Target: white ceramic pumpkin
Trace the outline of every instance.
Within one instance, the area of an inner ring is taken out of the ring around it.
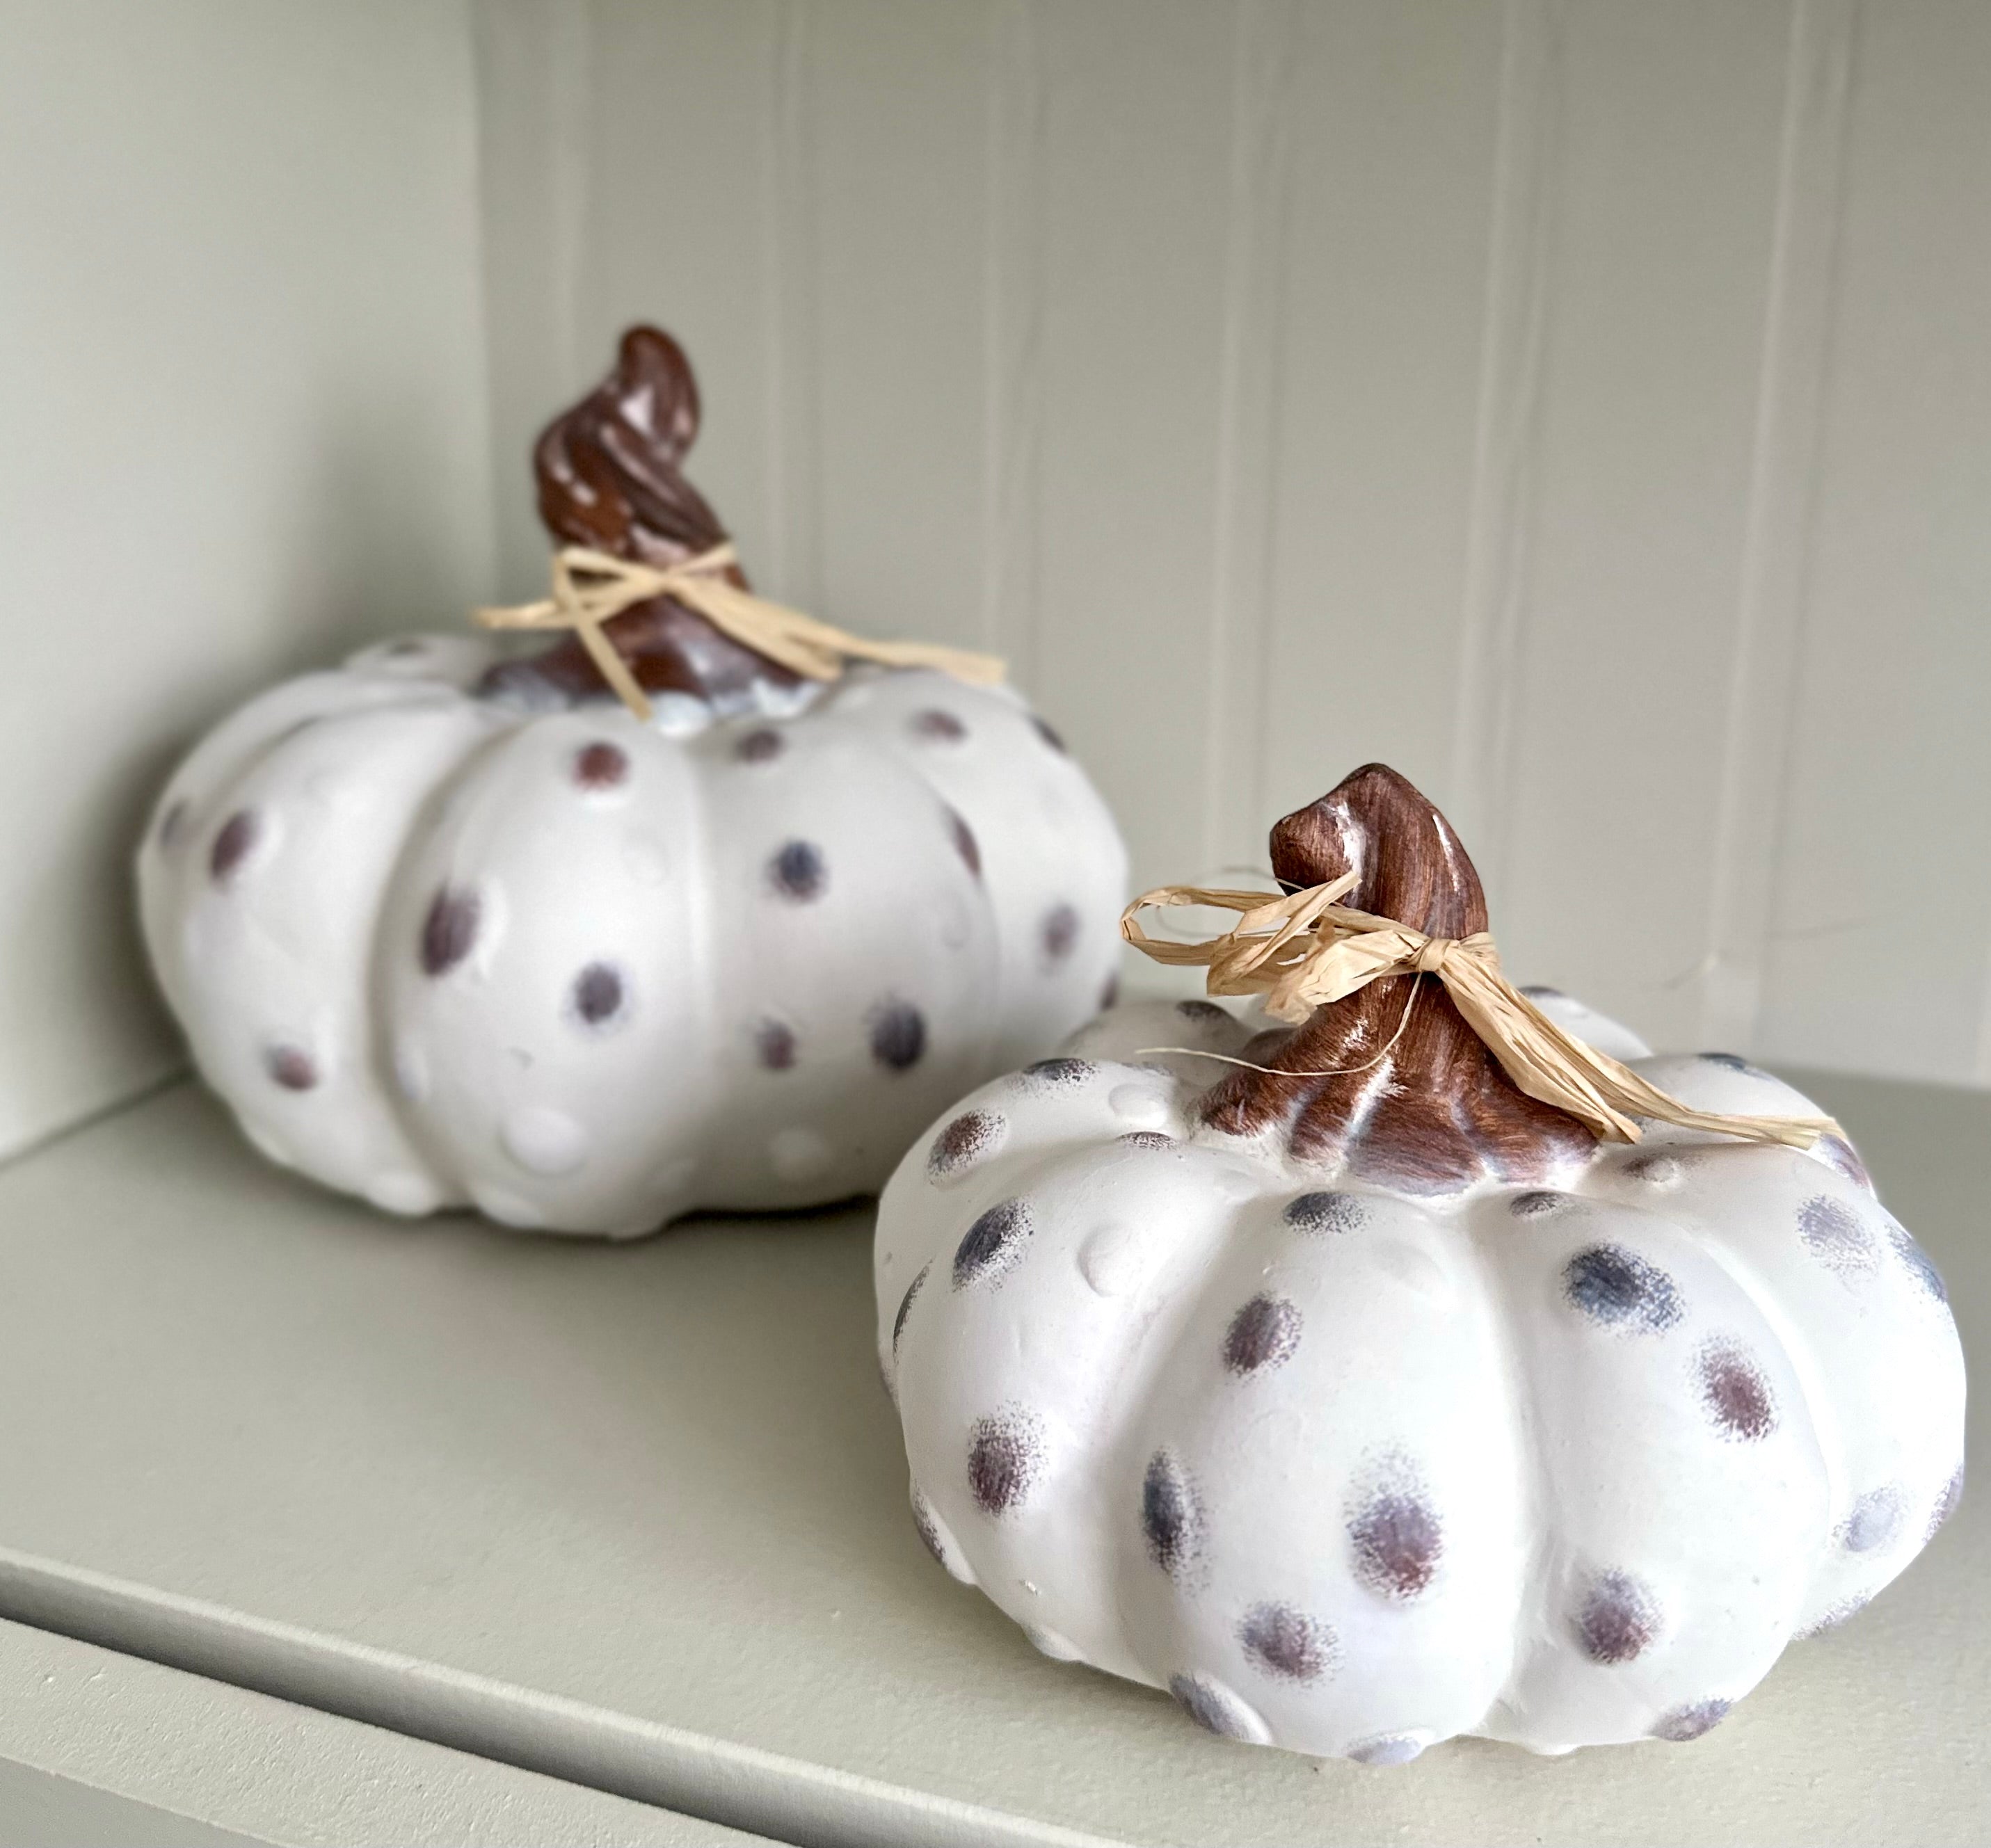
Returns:
[[[1941,1280],[1837,1137],[1803,1152],[1652,1126],[1639,1145],[1610,1145],[1513,1088],[1431,977],[1397,977],[1271,1032],[1208,1002],[1123,1006],[1049,1060],[982,1087],[907,1156],[882,1199],[875,1260],[880,1359],[902,1418],[921,1531],[954,1575],[980,1587],[1047,1652],[1172,1690],[1193,1719],[1227,1736],[1372,1762],[1397,1763],[1453,1734],[1477,1734],[1554,1753],[1585,1744],[1697,1737],[1764,1676],[1787,1642],[1847,1615],[1908,1564],[1954,1504],[1961,1486],[1964,1371]],[[1394,773],[1372,766],[1275,832],[1275,870],[1296,887],[1360,871],[1349,904],[1449,937],[1486,927],[1477,877],[1445,821]],[[1724,1113],[1816,1114],[1789,1087],[1725,1055],[1639,1059],[1635,1068],[1686,1102]],[[1622,1030],[1550,995],[1544,1007],[1629,1057],[1644,1049]],[[1242,1057],[1281,1075],[1152,1051],[1166,1045]],[[1407,982],[1421,983],[1410,1026],[1378,1063],[1402,1018]]]
[[[205,1076],[269,1156],[401,1214],[470,1203],[506,1224],[616,1235],[642,1233],[693,1208],[798,1206],[875,1189],[933,1113],[986,1076],[1052,1046],[1095,1011],[1115,962],[1125,857],[1110,815],[1056,737],[1014,694],[925,672],[859,669],[826,686],[797,679],[668,599],[618,617],[607,631],[655,702],[647,725],[612,698],[572,638],[533,661],[501,661],[490,642],[465,635],[408,638],[269,690],[217,727],[172,778],[138,858],[144,931],[157,973]],[[635,329],[608,380],[540,439],[541,509],[556,538],[667,567],[723,537],[677,466],[696,428],[696,392],[681,352],[664,335]]]

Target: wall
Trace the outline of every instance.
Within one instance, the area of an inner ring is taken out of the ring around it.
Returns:
[[[20,1146],[143,1085],[179,1060],[137,952],[128,862],[153,792],[183,745],[255,686],[407,621],[453,622],[492,577],[489,452],[478,262],[474,94],[467,11],[454,3],[272,7],[253,0],[5,0],[0,26],[0,537],[10,689],[0,748],[0,1152]]]
[[[1576,989],[1660,1040],[1871,1071],[1991,1083],[1991,252],[1981,205],[1991,174],[1991,8],[1934,0],[484,0],[476,9],[502,574],[521,595],[542,577],[523,458],[536,423],[602,365],[622,322],[653,317],[686,338],[707,387],[698,472],[764,585],[852,626],[994,645],[1085,756],[1125,821],[1143,880],[1258,860],[1266,823],[1371,756],[1397,763],[1454,815],[1486,873],[1509,967]]]

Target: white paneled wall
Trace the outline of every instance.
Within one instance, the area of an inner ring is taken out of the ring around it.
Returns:
[[[994,645],[1085,756],[1124,818],[1143,880],[1258,860],[1267,823],[1373,756],[1397,764],[1455,815],[1486,875],[1509,966],[1574,988],[1663,1040],[1883,1072],[1991,1083],[1991,8],[1970,0],[780,0],[574,5],[489,0],[478,9],[503,555],[516,592],[539,576],[522,456],[533,424],[601,364],[621,323],[653,317],[686,339],[708,388],[700,474],[764,584],[849,625]]]
[[[1256,862],[1268,822],[1373,756],[1397,764],[1454,814],[1486,873],[1510,967],[1577,989],[1660,1040],[1880,1072],[1991,1084],[1991,5],[1957,0],[435,0],[274,8],[250,0],[0,0],[0,499],[15,692],[0,766],[0,1150],[141,1086],[175,1058],[133,951],[125,865],[151,790],[182,741],[255,684],[399,622],[431,623],[543,580],[525,458],[538,424],[601,369],[623,323],[652,318],[686,339],[707,387],[697,472],[766,587],[854,627],[995,646],[1086,757],[1125,822],[1143,880]]]
[[[6,716],[0,747],[0,1153],[128,1094],[179,1061],[138,953],[129,862],[156,786],[190,740],[254,687],[403,624],[449,620],[489,583],[492,525],[477,250],[475,108],[468,7],[431,0],[279,6],[243,0],[0,0],[0,547],[4,549]]]

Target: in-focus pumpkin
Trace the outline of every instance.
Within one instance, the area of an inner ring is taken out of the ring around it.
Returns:
[[[826,686],[798,679],[666,597],[617,616],[605,631],[655,704],[647,725],[614,699],[577,638],[519,661],[469,635],[410,636],[268,690],[217,727],[171,778],[138,856],[144,932],[158,978],[205,1076],[269,1156],[401,1214],[470,1203],[505,1223],[614,1235],[639,1234],[696,1207],[790,1207],[874,1189],[933,1113],[989,1074],[1054,1044],[1095,1011],[1115,962],[1125,855],[1109,814],[1056,736],[1015,694],[923,671],[856,670]],[[607,381],[548,428],[535,453],[542,514],[556,539],[665,569],[709,550],[725,535],[679,466],[698,427],[698,396],[682,352],[662,333],[635,328]]]
[[[1610,1144],[1515,1088],[1431,976],[1404,975],[1318,1009],[1301,1028],[1260,1030],[1210,1002],[1123,1006],[1070,1046],[969,1096],[908,1155],[882,1198],[875,1261],[880,1357],[902,1418],[920,1530],[948,1571],[982,1588],[1047,1652],[1171,1690],[1193,1719],[1220,1734],[1373,1763],[1397,1763],[1453,1734],[1479,1734],[1551,1753],[1591,1743],[1698,1737],[1761,1679],[1787,1642],[1843,1618],[1905,1567],[1953,1506],[1961,1487],[1964,1371],[1942,1280],[1839,1137],[1802,1152],[1652,1125],[1638,1145]],[[1445,819],[1394,772],[1372,765],[1274,831],[1273,868],[1293,888],[1360,873],[1348,905],[1450,938],[1487,927],[1479,880]],[[1543,1008],[1686,1103],[1723,1113],[1816,1114],[1781,1081],[1726,1055],[1653,1058],[1625,1031],[1545,993]],[[1224,1053],[1269,1071],[1164,1053],[1159,1046]]]

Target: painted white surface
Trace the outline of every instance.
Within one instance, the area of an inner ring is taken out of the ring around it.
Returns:
[[[1259,859],[1267,824],[1370,756],[1394,762],[1450,812],[1481,861],[1509,964],[1522,978],[1569,983],[1653,1037],[1879,1072],[1991,1083],[1991,783],[1986,457],[1991,454],[1991,247],[1977,204],[1991,178],[1991,15],[1968,0],[1684,0],[1676,5],[1259,0],[567,5],[492,0],[477,5],[501,526],[510,590],[538,580],[522,457],[530,427],[597,366],[623,322],[652,315],[683,334],[708,386],[702,477],[771,587],[828,614],[1002,648],[1121,814],[1142,883]],[[1876,972],[1887,896],[1909,898],[1935,929]]]
[[[250,1840],[302,1845],[382,1842],[410,1844],[657,1844],[664,1848],[746,1848],[759,1839],[706,1823],[36,1628],[0,1622],[0,1839],[11,1842],[199,1844]]]
[[[1510,1748],[1461,1741],[1382,1771],[1237,1745],[1199,1734],[1165,1697],[1040,1656],[1012,1623],[928,1559],[907,1516],[904,1450],[873,1353],[870,1213],[694,1223],[640,1245],[577,1247],[454,1221],[419,1236],[268,1168],[235,1138],[211,1100],[183,1086],[0,1172],[9,1287],[0,1297],[0,1614],[97,1637],[115,1632],[179,1665],[778,1838],[875,1847],[1070,1840],[1070,1830],[1142,1842],[1973,1842],[1990,1798],[1991,1498],[1967,1487],[1962,1510],[1897,1584],[1839,1631],[1795,1646],[1723,1727],[1694,1744],[1601,1748],[1547,1762]],[[1991,1175],[1991,1111],[1977,1094],[1806,1079],[1863,1146],[1887,1202],[1947,1273],[1969,1363],[1991,1366],[1991,1264],[1979,1230]]]
[[[1268,1017],[1149,1002],[1115,1009],[1049,1060],[983,1086],[905,1157],[880,1198],[874,1262],[878,1358],[904,1424],[914,1509],[937,1557],[1020,1625],[1042,1652],[1165,1690],[1210,1731],[1324,1756],[1395,1765],[1462,1734],[1548,1752],[1703,1734],[1756,1686],[1792,1641],[1846,1619],[1906,1570],[1955,1504],[1962,1482],[1965,1375],[1943,1285],[1836,1138],[1800,1153],[1653,1124],[1637,1149],[1601,1145],[1526,1182],[1422,1195],[1354,1162],[1292,1159],[1285,1122],[1256,1137],[1220,1133],[1197,1121],[1216,1057],[1240,1057]],[[1815,1117],[1819,1107],[1768,1073],[1691,1056],[1659,1056],[1633,1067],[1666,1093],[1704,1111]]]
[[[1126,857],[1114,823],[1081,770],[1011,689],[870,669],[720,709],[669,695],[645,723],[611,699],[571,706],[476,696],[492,648],[469,638],[409,636],[275,686],[227,716],[173,773],[136,858],[147,949],[204,1080],[230,1103],[249,1140],[271,1159],[400,1214],[472,1204],[504,1224],[625,1237],[645,1234],[699,1207],[767,1210],[816,1206],[876,1191],[923,1128],[975,1083],[1049,1052],[1094,1016],[1118,965]]]
[[[144,975],[133,928],[129,855],[160,778],[193,735],[257,685],[410,620],[447,621],[489,587],[492,526],[475,205],[475,108],[467,12],[449,0],[273,8],[249,0],[84,0],[57,6],[5,0],[0,26],[0,550],[5,555],[8,716],[0,744],[0,1149],[18,1146],[145,1083],[181,1058]]]

